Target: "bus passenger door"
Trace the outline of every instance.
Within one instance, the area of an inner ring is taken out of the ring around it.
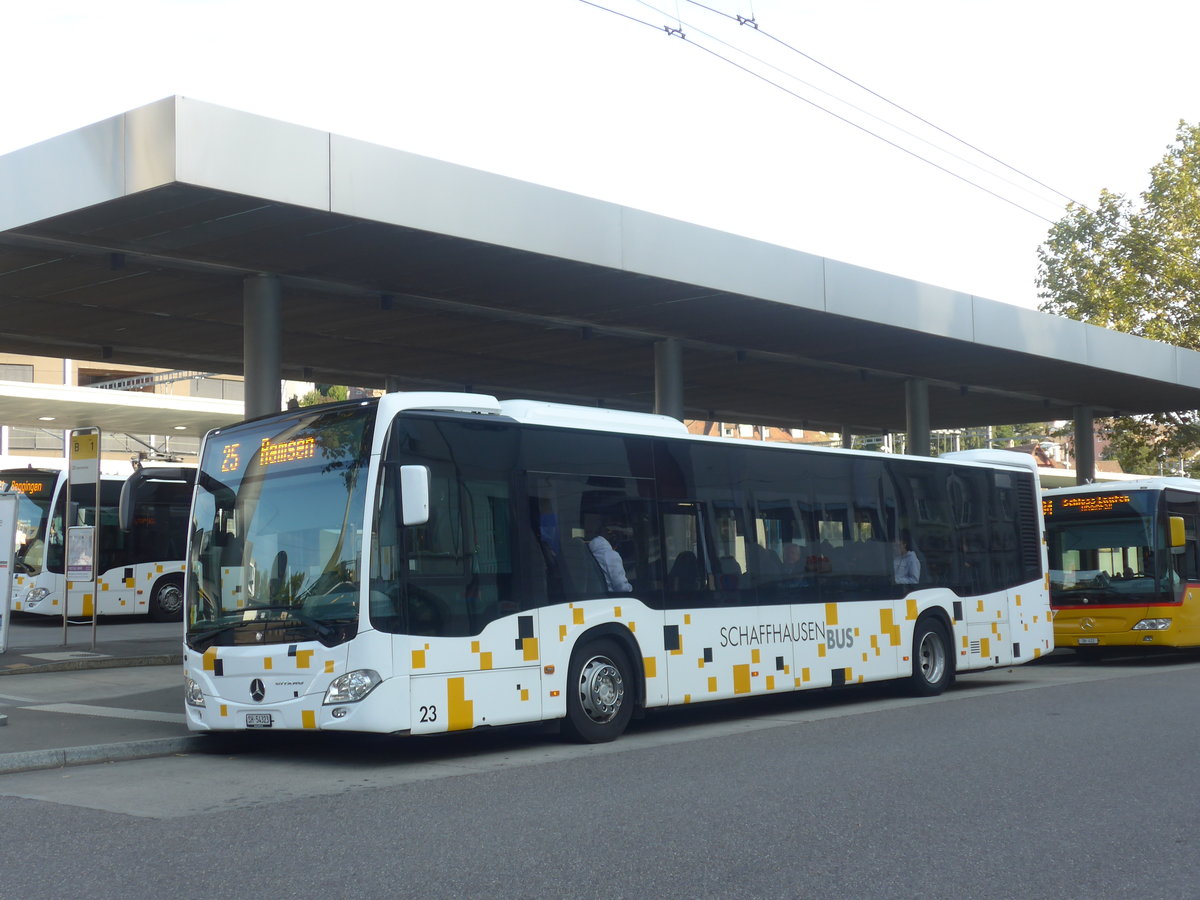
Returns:
[[[669,703],[682,704],[764,692],[781,687],[776,661],[785,652],[789,669],[792,653],[779,640],[772,623],[764,622],[749,568],[754,553],[753,542],[746,532],[744,511],[739,507],[690,501],[663,502],[661,518],[668,570],[663,646],[667,659]]]

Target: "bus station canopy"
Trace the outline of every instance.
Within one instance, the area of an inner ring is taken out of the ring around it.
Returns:
[[[24,382],[0,381],[0,419],[5,425],[65,430],[101,425],[104,430],[119,433],[201,437],[210,429],[239,421],[243,418],[243,402],[231,400]]]
[[[671,338],[681,351],[683,402],[687,417],[861,432],[905,429],[905,384],[916,378],[927,384],[932,428],[1067,419],[1082,405],[1100,415],[1200,408],[1200,354],[628,208],[186,98],[172,97],[0,157],[0,348],[10,352],[239,374],[245,363],[243,294],[248,279],[270,273],[281,284],[282,373],[285,378],[360,386],[463,390],[644,410],[655,404],[655,345]],[[7,421],[13,399],[0,395],[0,421]]]

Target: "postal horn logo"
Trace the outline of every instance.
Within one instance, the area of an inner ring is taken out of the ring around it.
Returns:
[[[264,683],[261,679],[255,678],[250,685],[250,695],[255,702],[262,702],[265,696],[265,687]]]

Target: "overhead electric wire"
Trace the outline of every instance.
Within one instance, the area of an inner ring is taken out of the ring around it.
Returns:
[[[979,154],[1077,206],[1082,205],[1066,194],[963,139],[830,66],[790,44],[773,34],[761,28],[756,19],[730,14],[695,0],[684,1],[742,25],[751,25],[753,30],[882,101]]]
[[[1015,189],[1021,191],[1039,201],[1047,203],[1045,196],[1040,196],[1026,185],[1020,184],[1003,175],[996,173],[985,168],[977,162],[953,152],[895,123],[881,117],[835,94],[801,78],[734,45],[696,27],[687,22],[687,27],[697,33],[757,63],[834,100],[867,117],[880,123],[932,148],[936,151],[952,158],[1006,184]],[[647,0],[635,0],[640,4],[662,15],[670,15],[665,11],[655,6]],[[862,88],[920,121],[925,122],[920,117],[906,111],[902,108],[866,88]],[[1000,161],[995,160],[1035,184],[1040,184],[1037,180],[1025,175],[1014,168]],[[685,23],[677,19],[679,35],[686,40],[686,36],[682,30]],[[1051,188],[1044,186],[1047,190],[1072,202],[1070,198]],[[931,123],[925,123],[953,138],[954,137]],[[736,20],[744,25],[747,20],[741,16],[737,16]],[[987,158],[995,159],[982,151],[976,151]],[[982,189],[987,190],[974,182],[967,179],[963,179]],[[736,18],[727,14],[712,10],[731,19]],[[917,157],[933,164],[937,164],[914,153]],[[883,140],[887,139],[872,132],[867,132]],[[967,147],[972,147],[964,141],[954,138]],[[712,9],[702,4],[696,4],[705,9]],[[817,107],[834,115],[836,114],[821,107]],[[672,33],[675,29],[669,29]],[[846,78],[856,85],[852,80]]]
[[[1068,201],[1074,208],[1091,215],[1098,215],[1098,211],[1076,200],[1068,195],[1011,165],[942,128],[934,123],[911,111],[833,68],[766,31],[762,29],[753,15],[748,19],[744,16],[731,14],[707,5],[696,0],[684,0],[686,2],[715,14],[736,22],[740,25],[750,25],[755,32],[759,33],[857,87],[928,126],[985,157],[1010,170],[1033,183]],[[1196,261],[1176,251],[1168,249],[1168,255],[1183,263],[1191,264]],[[643,0],[637,0],[653,10],[655,8]],[[963,159],[954,154],[949,154],[958,159]],[[745,54],[753,59],[758,59],[749,54]],[[899,129],[907,134],[911,134],[903,129]],[[830,97],[829,92],[821,91]],[[1001,179],[1012,185],[1007,179]],[[851,104],[847,104],[853,108],[858,109]],[[1060,224],[1054,221],[1053,225]],[[772,65],[778,71],[782,71]]]
[[[604,6],[591,0],[578,0],[585,4],[676,37],[724,62],[809,105],[937,169],[1026,213],[1053,225],[1054,221],[1010,198],[1004,196],[922,155],[847,118],[745,66],[687,37],[682,28],[682,20],[678,29],[654,24]],[[661,14],[668,15],[661,10],[650,7]]]

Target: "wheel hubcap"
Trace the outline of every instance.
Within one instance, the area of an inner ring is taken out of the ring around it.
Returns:
[[[181,609],[183,604],[183,598],[182,591],[177,587],[172,585],[164,588],[159,592],[158,601],[160,608],[165,612],[173,614]]]
[[[945,651],[941,641],[932,632],[924,635],[921,641],[919,651],[919,659],[921,670],[926,681],[932,684],[937,682],[942,678],[946,664]]]
[[[621,708],[624,692],[623,679],[619,670],[611,660],[605,657],[599,656],[588,660],[581,670],[579,686],[579,694],[582,708],[591,720],[602,725],[612,720]]]

